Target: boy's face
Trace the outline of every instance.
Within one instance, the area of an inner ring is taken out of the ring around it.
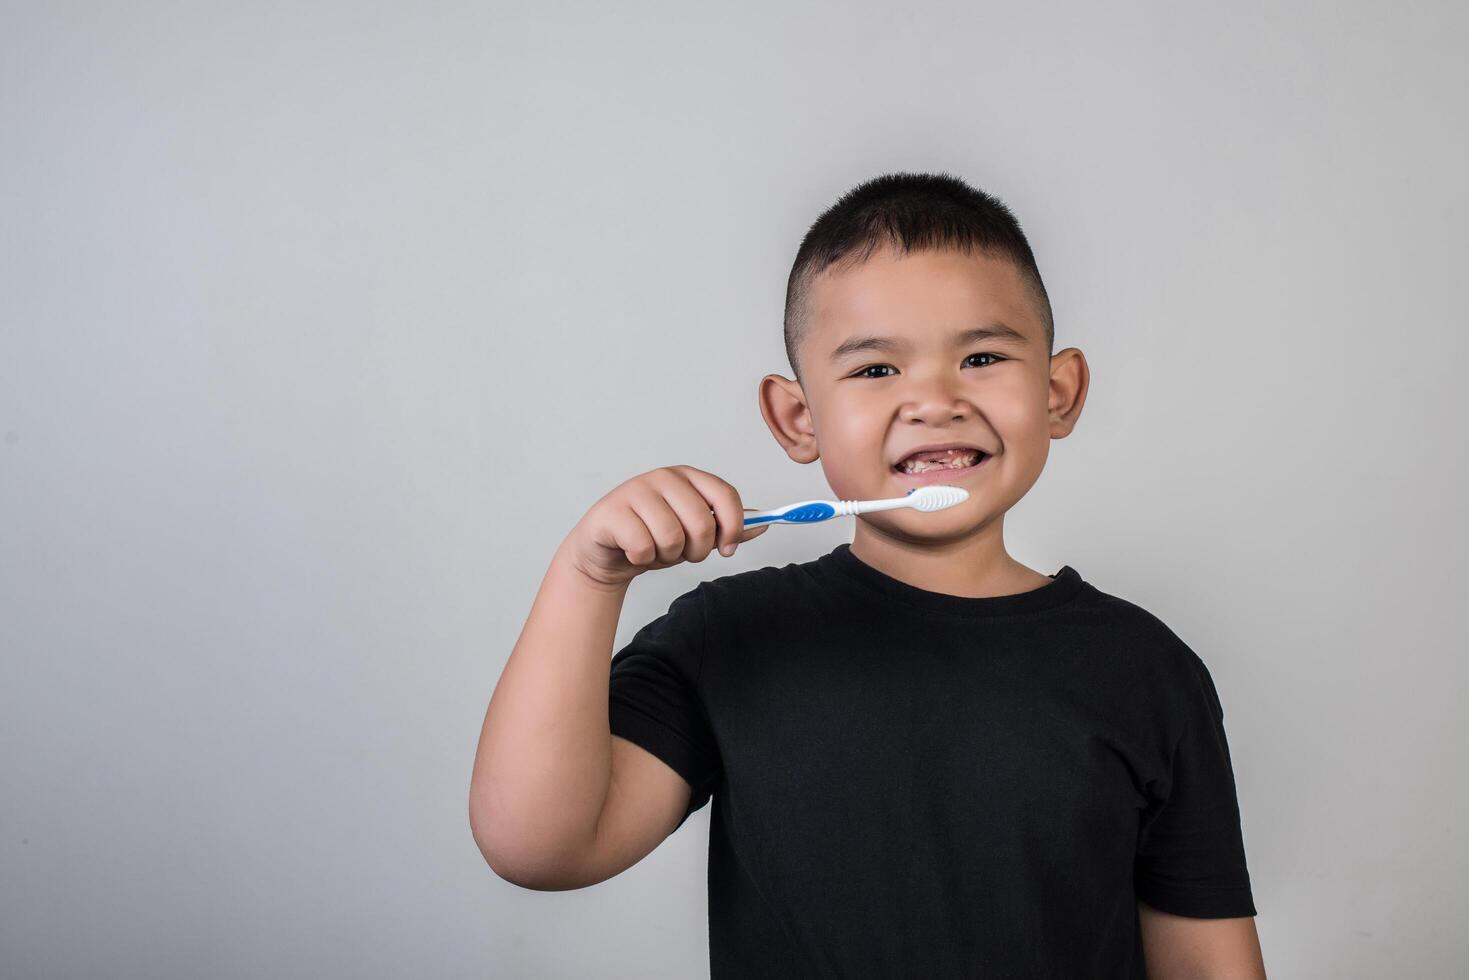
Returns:
[[[796,462],[820,460],[830,487],[839,499],[897,498],[923,483],[948,483],[968,489],[971,499],[946,511],[924,514],[905,508],[862,517],[899,537],[961,534],[1007,511],[1036,482],[1048,456],[1050,439],[1068,435],[1079,415],[1087,384],[1086,361],[1074,347],[1048,357],[1044,324],[1014,265],[1006,259],[944,251],[903,254],[885,248],[854,269],[817,278],[808,294],[809,328],[798,353],[803,383],[772,374],[761,381],[761,407],[771,431]],[[990,455],[974,467],[920,478],[901,473],[894,465],[918,446],[953,442],[968,444]],[[1011,328],[1020,337],[965,335],[965,331],[997,326]]]

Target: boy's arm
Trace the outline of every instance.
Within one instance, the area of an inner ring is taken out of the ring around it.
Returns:
[[[680,825],[694,787],[668,763],[610,731],[611,651],[625,594],[632,579],[649,570],[705,560],[718,543],[721,554],[733,555],[736,546],[768,530],[769,524],[744,527],[741,498],[728,482],[693,466],[659,467],[622,483],[593,506],[556,550],[524,627],[492,695],[478,743],[470,787],[469,814],[473,836],[487,862],[501,877],[526,887],[551,890],[580,887],[607,879],[638,861]]]
[[[1208,919],[1179,916],[1161,911],[1138,901],[1138,913],[1147,977],[1153,980],[1266,980],[1263,958],[1253,917]]]
[[[491,698],[477,748],[470,788],[469,813],[473,836],[487,862],[503,878],[526,887],[551,890],[581,887],[607,879],[639,861],[676,828],[688,803],[692,788],[668,765],[627,740],[611,736],[608,717],[609,661],[628,582],[612,587],[591,581],[568,561],[563,544],[547,570],[525,626]]]

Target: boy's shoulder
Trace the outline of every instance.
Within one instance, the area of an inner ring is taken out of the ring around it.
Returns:
[[[706,580],[700,584],[718,592],[735,596],[747,593],[777,589],[795,580],[809,579],[813,571],[819,567],[821,558],[803,562],[788,562],[782,565],[769,564],[761,567],[730,573]]]
[[[1218,709],[1218,698],[1210,669],[1204,658],[1161,617],[1138,603],[1093,587],[1089,589],[1092,599],[1110,636],[1109,647],[1130,661],[1134,675],[1140,682],[1148,680],[1147,686],[1172,692],[1173,696],[1187,703],[1202,691]]]

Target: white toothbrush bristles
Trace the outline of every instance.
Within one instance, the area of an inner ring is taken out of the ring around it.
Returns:
[[[934,484],[911,489],[904,499],[904,505],[923,512],[932,512],[952,507],[968,499],[968,491],[958,486]]]

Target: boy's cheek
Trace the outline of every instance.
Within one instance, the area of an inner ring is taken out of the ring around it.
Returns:
[[[867,499],[873,488],[880,485],[880,473],[878,478],[856,466],[851,465],[850,461],[833,459],[824,454],[820,458],[826,482],[837,499]]]

